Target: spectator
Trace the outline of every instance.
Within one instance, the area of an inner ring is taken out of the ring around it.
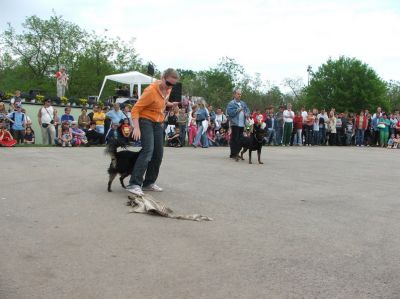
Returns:
[[[305,135],[305,145],[307,146],[311,146],[313,143],[313,132],[314,116],[312,112],[310,111],[309,111],[306,118],[305,123],[303,127],[306,130]]]
[[[106,135],[105,139],[105,143],[107,144],[112,140],[118,140],[119,138],[118,127],[119,127],[117,123],[111,123],[111,126]]]
[[[21,111],[25,116],[25,121],[26,127],[30,127],[32,125],[32,121],[30,117],[26,114],[26,109],[24,108],[22,108]]]
[[[93,108],[93,110],[89,113],[87,114],[90,120],[91,123],[93,120],[94,110],[98,110],[99,108],[99,106],[98,105],[94,105]],[[87,125],[90,126],[90,124]]]
[[[22,105],[21,91],[20,90],[16,90],[15,93],[15,95],[12,99],[11,97],[10,104],[11,112],[17,110],[17,106],[20,105]]]
[[[57,143],[63,147],[69,146],[67,147],[72,147],[72,141],[73,139],[72,134],[72,130],[71,130],[69,121],[66,121],[62,122],[60,127],[58,136]]]
[[[270,109],[265,109],[267,110],[266,114],[266,118],[267,138],[267,145],[271,145],[272,142],[275,145],[277,145],[276,135],[277,123],[275,117],[273,113]]]
[[[392,133],[387,143],[387,148],[390,149],[388,148],[393,148],[394,144],[395,135],[393,134]]]
[[[129,138],[133,129],[131,126],[128,118],[123,118],[125,119],[121,120],[120,133],[120,140],[124,142],[125,144],[129,144]]]
[[[180,128],[178,127],[176,127],[175,132],[171,131],[168,135],[167,140],[167,146],[170,147],[182,147],[182,145],[180,137]]]
[[[113,105],[113,109],[106,113],[106,116],[111,119],[112,123],[117,124],[119,124],[121,120],[125,118],[124,114],[122,112],[118,103],[114,103]]]
[[[42,143],[45,144],[52,144],[56,138],[55,125],[55,119],[54,121],[56,114],[55,110],[51,105],[51,99],[47,98],[44,103],[43,107],[39,109],[38,114],[38,121],[41,128],[42,138]]]
[[[215,124],[211,122],[210,126],[209,126],[207,131],[208,145],[211,146],[216,146],[218,145],[216,141],[215,128]]]
[[[319,121],[319,144],[324,145],[326,145],[326,132],[328,124],[329,119],[325,109],[322,109],[320,113],[317,117]]]
[[[298,111],[295,116],[293,120],[294,126],[294,130],[293,130],[295,133],[294,144],[298,146],[299,146],[303,145],[302,138],[303,121],[302,112],[300,111]]]
[[[228,127],[227,117],[224,114],[221,108],[219,108],[216,110],[215,121],[215,130],[218,131],[222,128],[220,127],[224,127],[224,129],[227,129]]]
[[[342,142],[341,142],[343,134],[342,129],[342,114],[340,113],[341,114],[336,114],[336,140],[335,144],[339,146],[340,145],[342,145]]]
[[[177,125],[179,128],[181,145],[184,146],[185,144],[187,132],[188,116],[188,115],[183,107],[182,109],[179,110],[177,117]]]
[[[133,121],[131,115],[132,106],[130,105],[125,105],[123,110],[122,112],[124,115],[124,119],[127,118],[132,129],[133,127]]]
[[[291,109],[292,107],[293,106],[289,103],[286,110],[284,110],[283,115],[283,119],[284,123],[283,132],[284,132],[282,144],[283,143],[285,147],[286,146],[289,145],[292,131],[293,131],[293,125],[294,113]]]
[[[104,125],[104,132],[108,132],[111,126],[112,122],[111,118],[108,117],[107,114],[110,110],[110,107],[108,106],[104,106],[102,109],[103,112],[105,116]]]
[[[191,145],[192,145],[195,138],[197,134],[197,130],[196,117],[195,112],[192,112],[192,115],[190,119],[188,137],[188,144]]]
[[[21,112],[22,108],[21,104],[16,104],[15,107],[16,110],[8,114],[7,116],[10,120],[12,124],[11,127],[11,133],[13,137],[17,142],[19,144],[25,143],[24,142],[24,138],[26,123],[26,118],[24,114]]]
[[[276,113],[275,118],[277,124],[276,129],[276,140],[278,145],[282,145],[283,134],[284,118],[283,119],[284,106],[280,106],[279,109],[280,110]]]
[[[346,139],[346,143],[344,143],[348,146],[352,144],[352,138],[354,135],[354,130],[353,119],[349,118],[347,121],[345,131]]]
[[[78,127],[82,130],[86,131],[88,128],[89,122],[90,124],[90,119],[88,115],[87,114],[87,108],[82,108],[81,110],[81,114],[78,118]]]
[[[207,108],[209,115],[209,119],[210,117],[209,121],[212,123],[214,123],[216,118],[216,114],[213,110],[213,106],[210,104],[210,106],[209,104]]]
[[[223,127],[218,131],[216,131],[216,142],[217,146],[227,146],[229,141],[229,137],[228,137],[226,132],[224,128]]]
[[[27,127],[25,132],[24,139],[24,143],[27,144],[35,144],[35,136],[34,132],[31,127]]]
[[[356,146],[364,146],[364,135],[368,125],[368,119],[365,117],[364,112],[365,111],[361,111],[359,115],[356,118],[355,124],[356,138]]]
[[[65,110],[65,115],[64,113],[61,117],[61,123],[64,123],[62,122],[68,121],[71,126],[71,122],[74,121],[74,117],[70,114],[71,112],[71,107],[65,107],[64,112]]]
[[[5,128],[4,123],[5,125],[5,121],[4,119],[0,119],[0,146],[6,147],[10,147],[14,146],[17,142],[12,136],[10,132]]]
[[[105,125],[104,127],[106,115],[105,114],[101,109],[99,106],[94,106],[93,113],[93,120],[96,124],[96,131],[101,134],[104,134],[105,130]]]
[[[88,145],[96,145],[103,144],[104,142],[104,135],[96,131],[96,123],[97,122],[93,121],[89,123],[89,128],[86,134],[88,142]]]
[[[392,148],[397,149],[400,147],[400,134],[396,134],[395,138],[393,138],[393,143]]]
[[[194,147],[200,146],[200,141],[203,148],[208,148],[207,130],[209,123],[209,116],[208,111],[205,107],[205,102],[203,101],[199,103],[198,107],[199,107],[196,113],[197,134],[194,141],[192,145]]]
[[[390,121],[388,118],[386,113],[382,113],[382,117],[379,120],[378,127],[380,130],[380,143],[381,147],[387,147],[387,145],[389,137]]]
[[[329,145],[336,145],[336,119],[334,110],[332,109],[329,115],[328,127],[329,129]]]
[[[175,132],[175,126],[176,128],[178,118],[174,110],[170,110],[168,114],[166,125],[165,134],[168,135]]]
[[[318,111],[314,111],[316,112],[313,112],[314,116],[313,127],[313,137],[312,144],[315,145],[319,145],[319,124]]]
[[[76,121],[72,121],[71,124],[72,141],[71,142],[73,145],[78,147],[79,146],[83,144],[87,144],[88,142],[84,131],[78,127],[78,123]]]

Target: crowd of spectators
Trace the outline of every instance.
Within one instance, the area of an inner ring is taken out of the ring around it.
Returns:
[[[262,111],[255,109],[250,115],[246,115],[246,124],[262,119],[265,124],[266,135],[264,145],[287,146],[375,146],[391,148],[399,148],[400,136],[400,114],[397,110],[390,113],[383,111],[380,106],[372,114],[367,110],[363,110],[358,113],[337,112],[334,108],[328,111],[314,109],[307,110],[303,107],[298,111],[293,111],[290,104],[281,107],[275,112],[273,107],[269,107]],[[100,145],[107,143],[112,139],[117,139],[121,142],[140,147],[140,141],[134,142],[131,135],[133,128],[133,122],[131,116],[131,105],[126,105],[122,107],[117,103],[102,107],[95,105],[89,114],[87,108],[82,108],[77,121],[71,113],[71,107],[65,107],[64,112],[60,117],[56,108],[51,105],[51,100],[47,98],[38,112],[38,120],[41,130],[43,144],[54,144],[64,147]],[[164,123],[165,145],[171,147],[182,147],[188,145],[195,148],[200,147],[205,148],[217,146],[229,146],[231,131],[228,118],[224,112],[223,108],[214,109],[212,105],[207,105],[203,99],[194,101],[190,98],[185,98],[180,106],[176,106],[171,110],[166,112]],[[17,90],[7,109],[4,102],[0,102],[0,145],[9,146],[16,144],[35,144],[35,133],[32,128],[32,121],[22,106],[21,93]],[[245,128],[244,134],[249,134],[251,126]]]

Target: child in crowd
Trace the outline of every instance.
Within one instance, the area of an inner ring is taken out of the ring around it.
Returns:
[[[104,139],[104,135],[96,131],[96,122],[91,120],[89,128],[86,134],[86,135],[88,142],[89,145],[98,145],[103,143]]]
[[[72,145],[72,139],[73,139],[71,130],[69,126],[69,121],[64,121],[64,123],[63,121],[59,130],[61,130],[60,131],[57,144],[61,144],[62,147],[68,146],[69,147],[73,146]]]
[[[216,141],[215,126],[214,122],[213,124],[212,122],[207,131],[207,135],[209,146],[216,146],[218,145]]]
[[[24,137],[24,143],[27,144],[35,144],[35,136],[34,132],[31,127],[27,127],[26,130]]]
[[[10,147],[14,146],[17,142],[12,136],[10,132],[5,128],[5,121],[2,119],[0,119],[0,146]]]
[[[352,138],[354,134],[353,125],[353,120],[349,118],[346,124],[345,130],[346,140],[346,145],[351,145],[352,143]]]
[[[109,129],[105,138],[106,144],[107,144],[112,140],[114,139],[117,140],[119,136],[118,131],[118,124],[114,123],[112,123],[110,129]]]
[[[197,134],[197,129],[196,118],[193,114],[189,125],[189,132],[188,141],[189,145],[192,145],[193,141]]]
[[[390,149],[388,148],[393,148],[395,136],[396,135],[392,134],[391,135],[387,143],[387,148]]]
[[[226,138],[226,133],[225,129],[221,127],[219,131],[216,131],[215,138],[215,139],[217,146],[226,146],[228,144],[228,140]]]
[[[397,149],[399,148],[400,140],[400,134],[396,134],[396,136],[393,140],[393,144],[392,148]]]
[[[79,146],[82,144],[86,144],[88,143],[85,132],[81,129],[78,126],[78,122],[76,121],[72,121],[71,125],[72,125],[71,131],[73,139],[72,144],[73,142],[74,146]]]
[[[175,132],[171,132],[168,136],[167,139],[167,146],[172,147],[182,147],[180,136],[180,129],[181,128],[177,127],[175,128]]]
[[[129,144],[129,138],[132,131],[132,127],[131,126],[128,118],[125,118],[121,121],[122,123],[120,127],[121,139],[125,144]]]

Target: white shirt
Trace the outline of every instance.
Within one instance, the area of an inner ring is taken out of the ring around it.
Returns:
[[[41,122],[47,124],[51,124],[49,123],[53,120],[54,114],[54,108],[51,106],[47,107],[48,108],[42,107],[41,110]],[[47,112],[46,110],[47,108]]]
[[[294,114],[294,112],[293,111],[285,110],[284,110],[283,114],[284,122],[291,123],[293,122]]]

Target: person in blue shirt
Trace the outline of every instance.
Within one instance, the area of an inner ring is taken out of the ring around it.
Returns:
[[[24,139],[26,122],[26,115],[21,112],[22,108],[21,104],[16,104],[15,109],[16,107],[16,111],[10,112],[7,116],[11,121],[12,125],[11,128],[11,133],[14,138],[17,142],[19,144],[24,143]]]
[[[125,118],[125,116],[121,110],[120,111],[120,107],[118,103],[114,103],[113,105],[113,109],[106,113],[106,116],[111,119],[112,123],[115,124],[119,124],[121,120]]]
[[[234,91],[233,98],[229,103],[226,110],[230,123],[231,128],[230,151],[230,158],[236,158],[238,155],[241,148],[240,144],[240,140],[243,135],[244,127],[245,127],[246,119],[250,114],[250,111],[248,107],[245,102],[241,100],[241,90],[239,89]]]
[[[74,117],[70,114],[71,112],[71,108],[69,107],[65,107],[65,114],[61,116],[61,123],[65,122],[66,121],[70,122],[68,123],[71,124],[73,120],[74,122]]]

